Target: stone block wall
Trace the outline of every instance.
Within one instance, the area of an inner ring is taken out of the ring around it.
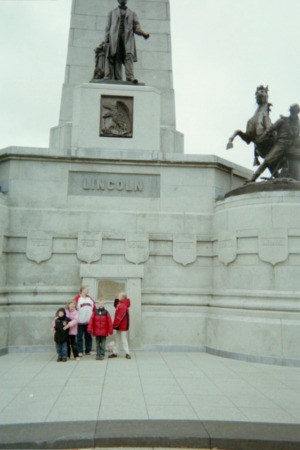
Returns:
[[[58,306],[65,304],[76,294],[81,283],[89,284],[92,296],[97,297],[99,282],[112,281],[124,285],[133,302],[131,338],[132,348],[209,350],[224,355],[276,362],[300,361],[299,339],[300,321],[299,290],[300,234],[298,228],[300,211],[298,192],[279,191],[270,193],[255,193],[222,199],[225,193],[241,184],[248,174],[239,168],[215,157],[170,155],[159,154],[155,159],[148,153],[136,153],[134,159],[127,154],[96,150],[92,152],[78,149],[59,151],[36,149],[13,148],[0,151],[0,185],[6,186],[6,193],[0,195],[0,279],[0,350],[53,348],[51,321]]]
[[[6,234],[9,229],[9,209],[7,205],[7,200],[5,195],[0,192],[0,356],[2,351],[8,347],[9,325],[9,309],[7,306],[7,300],[4,287],[6,283],[7,255],[3,252],[4,248],[6,239]],[[2,185],[4,188],[4,183]]]
[[[245,175],[237,166],[229,168],[214,157],[186,157],[172,155],[172,160],[160,154],[158,160],[153,160],[150,154],[137,154],[134,160],[123,154],[118,160],[113,152],[67,150],[63,153],[40,149],[11,148],[2,151],[5,170],[0,171],[0,183],[10,183],[3,202],[8,219],[3,224],[5,235],[1,265],[3,275],[1,315],[9,314],[9,328],[2,328],[2,345],[11,349],[53,347],[53,338],[50,328],[52,318],[58,306],[63,305],[73,297],[82,283],[89,283],[92,296],[97,297],[99,280],[113,280],[123,282],[133,300],[131,341],[136,348],[168,348],[176,346],[198,349],[204,347],[206,333],[205,312],[211,298],[213,250],[212,232],[215,202],[216,197],[239,184]],[[139,179],[136,191],[132,181]],[[170,323],[174,323],[174,330],[170,330]],[[183,329],[178,336],[177,329]]]
[[[287,359],[300,359],[300,353],[298,343],[300,336],[299,328],[300,312],[299,294],[300,290],[299,266],[300,262],[300,234],[297,227],[300,211],[299,203],[300,193],[296,191],[276,191],[272,192],[260,192],[232,197],[217,203],[214,219],[214,302],[209,321],[207,345],[212,348],[227,349],[231,348],[231,352],[242,353],[251,337],[251,354]],[[232,328],[236,329],[239,339],[233,339]]]

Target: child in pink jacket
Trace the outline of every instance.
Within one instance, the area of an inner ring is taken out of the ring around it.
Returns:
[[[72,300],[67,304],[66,309],[66,314],[70,321],[68,324],[69,337],[68,344],[68,356],[70,359],[71,353],[71,348],[74,357],[76,360],[80,360],[77,345],[78,322],[78,312],[76,308],[76,303]]]

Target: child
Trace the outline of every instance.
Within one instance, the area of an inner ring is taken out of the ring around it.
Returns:
[[[69,335],[68,346],[68,356],[70,359],[71,353],[71,348],[74,357],[77,361],[80,360],[77,347],[77,343],[78,321],[78,312],[76,308],[76,304],[74,301],[70,301],[67,305],[66,310],[66,314],[70,321],[67,326],[68,328]]]
[[[126,355],[126,359],[131,359],[128,342],[129,317],[130,300],[124,292],[121,292],[115,300],[114,304],[116,308],[115,313],[113,324],[113,328],[117,330],[116,335],[116,343],[115,348],[113,352],[108,358],[113,358],[117,357],[117,354],[121,343]]]
[[[96,335],[96,360],[103,360],[105,356],[105,352],[106,336],[113,334],[113,330],[111,317],[108,311],[104,307],[104,303],[102,299],[99,299],[98,304],[98,308],[92,315],[88,325],[87,331],[90,333],[92,332],[94,337]]]
[[[56,313],[56,317],[52,323],[52,327],[55,333],[54,336],[54,340],[56,344],[56,349],[58,357],[57,358],[57,362],[61,361],[65,362],[67,361],[67,357],[68,335],[69,335],[67,327],[70,320],[67,316],[64,308],[59,308]]]

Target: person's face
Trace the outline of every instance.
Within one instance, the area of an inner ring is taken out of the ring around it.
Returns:
[[[103,308],[104,306],[104,301],[103,300],[99,300],[98,304],[99,308]]]
[[[125,7],[127,3],[127,0],[118,0],[118,2],[121,7]]]
[[[88,293],[89,289],[87,286],[82,290],[82,293],[85,297]]]
[[[69,310],[72,310],[70,311],[75,310],[75,303],[70,303],[69,306]]]
[[[58,313],[58,317],[63,317],[64,316],[64,312],[63,311],[59,311]]]

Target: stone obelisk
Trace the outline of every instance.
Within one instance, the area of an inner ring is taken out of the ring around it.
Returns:
[[[138,36],[136,40],[138,61],[135,65],[135,75],[141,83],[148,87],[154,88],[159,92],[160,126],[160,150],[164,153],[183,153],[183,136],[176,131],[175,110],[172,70],[172,59],[170,25],[170,9],[169,0],[159,0],[154,2],[149,0],[128,0],[128,7],[137,13],[143,28],[149,32],[151,37],[146,41]],[[89,82],[92,77],[94,65],[94,48],[103,41],[108,12],[118,5],[116,0],[72,0],[71,20],[65,78],[63,86],[59,122],[59,137],[57,128],[52,129],[52,138],[50,142],[50,146],[66,148],[71,145],[66,136],[73,119],[74,99],[74,89],[80,84]]]

